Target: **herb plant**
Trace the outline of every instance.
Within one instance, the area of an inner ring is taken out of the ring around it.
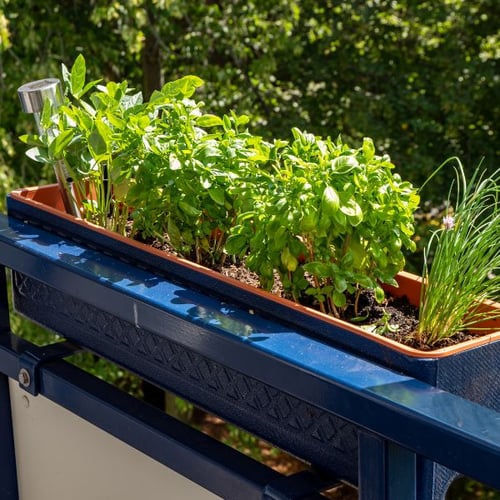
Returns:
[[[413,250],[414,213],[419,201],[416,190],[392,171],[394,166],[388,157],[376,155],[373,142],[367,137],[359,149],[351,148],[340,140],[322,139],[294,128],[292,142],[277,141],[269,152],[269,163],[272,167],[266,175],[261,170],[258,175],[259,181],[241,194],[253,200],[246,205],[252,208],[240,215],[227,243],[228,252],[246,256],[246,264],[259,275],[264,288],[271,289],[277,272],[284,287],[290,297],[302,303],[308,296],[317,303],[323,312],[342,317],[347,307],[352,304],[356,315],[361,289],[372,288],[378,301],[385,299],[381,283],[395,284],[394,276],[405,266],[403,248]]]
[[[48,109],[44,120],[56,132],[53,138],[25,137],[24,141],[34,146],[29,152],[30,156],[40,161],[48,161],[55,157],[63,157],[79,187],[83,215],[87,220],[122,234],[130,227],[130,217],[133,223],[129,232],[132,237],[167,239],[173,250],[198,262],[216,266],[225,259],[224,244],[228,226],[234,218],[233,205],[229,188],[238,174],[239,164],[254,156],[249,134],[241,130],[248,120],[245,116],[217,116],[201,113],[202,103],[191,100],[194,90],[204,82],[195,76],[188,76],[166,84],[160,91],[154,92],[148,102],[143,102],[141,93],[129,88],[127,82],[100,84],[96,81],[85,85],[85,60],[79,55],[70,71],[63,66],[63,81],[67,95],[66,104],[55,111]]]
[[[470,180],[466,178],[463,167],[459,159],[453,158],[446,161],[438,170],[455,160],[456,179],[448,198],[449,213],[443,218],[442,227],[433,233],[426,250],[419,315],[418,340],[429,345],[433,345],[442,339],[452,337],[466,330],[481,330],[481,321],[500,317],[500,310],[485,310],[483,302],[487,300],[497,300],[500,296],[500,169],[488,176],[478,168]],[[454,188],[455,200],[450,199]],[[456,209],[451,208],[454,200]]]
[[[234,188],[238,181],[244,165],[255,155],[248,131],[240,130],[246,123],[246,117],[233,115],[221,117],[201,114],[198,108],[189,103],[190,108],[186,108],[186,102],[175,102],[168,106],[167,121],[175,125],[168,128],[162,138],[150,137],[153,150],[138,165],[134,175],[134,183],[129,192],[129,202],[137,208],[133,213],[135,230],[143,232],[143,236],[161,236],[167,234],[170,244],[181,254],[197,262],[213,267],[219,267],[226,259],[225,243],[228,232],[236,216],[234,194]],[[150,201],[151,192],[154,192],[154,199]]]
[[[79,181],[83,213],[88,220],[132,237],[166,239],[175,252],[192,260],[216,268],[228,257],[243,259],[248,268],[257,273],[264,288],[271,289],[278,277],[288,296],[297,302],[317,304],[323,312],[342,318],[350,306],[357,316],[361,290],[372,289],[378,302],[384,301],[383,283],[395,284],[395,275],[405,267],[404,249],[413,250],[414,213],[419,201],[417,191],[396,173],[389,157],[377,155],[372,139],[365,138],[361,147],[353,149],[339,139],[333,142],[293,128],[291,140],[268,142],[246,130],[247,118],[233,113],[221,117],[202,112],[203,103],[193,100],[194,91],[204,82],[193,75],[166,84],[145,103],[141,94],[128,86],[127,82],[85,83],[85,60],[79,55],[70,71],[62,67],[67,102],[57,110],[46,110],[45,119],[56,132],[51,139],[27,138],[35,147],[30,156],[42,158],[59,155],[64,158],[75,180]]]

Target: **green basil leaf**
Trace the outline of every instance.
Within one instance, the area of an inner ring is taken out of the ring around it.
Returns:
[[[336,290],[334,290],[332,296],[333,301],[336,307],[340,307],[340,308],[345,306],[347,302],[346,296],[342,293]]]
[[[306,232],[311,232],[315,230],[317,226],[318,222],[318,217],[316,213],[312,212],[311,213],[305,214],[302,218],[300,224],[300,230]]]
[[[375,298],[378,303],[382,303],[385,299],[385,295],[384,290],[380,287],[376,287],[374,290],[374,292]]]
[[[205,114],[197,118],[196,122],[198,126],[203,127],[207,127],[222,126],[223,124],[223,120],[219,117],[215,115],[211,114]]]
[[[219,205],[224,206],[225,202],[225,193],[223,189],[218,187],[214,188],[208,189],[208,193],[210,197],[213,201]]]
[[[237,256],[243,255],[246,251],[248,247],[248,242],[246,237],[242,235],[236,234],[238,235],[233,235],[229,236],[226,242],[225,247],[227,252],[232,255],[239,255]]]
[[[372,160],[375,154],[375,147],[371,138],[366,137],[363,139],[362,152],[363,150],[364,159],[366,163],[370,163]]]
[[[74,63],[71,69],[71,92],[74,96],[79,97],[82,90],[84,88],[86,72],[86,67],[85,60],[82,54],[79,54]]]
[[[345,206],[344,204],[340,209],[349,219],[350,224],[355,227],[361,223],[363,219],[363,213],[361,208],[357,202],[351,197]]]
[[[178,202],[179,206],[184,213],[189,216],[196,217],[200,216],[202,212],[200,210],[186,202],[182,200]]]
[[[74,136],[74,131],[70,129],[65,130],[58,135],[54,139],[49,146],[49,153],[52,158],[58,159],[62,157],[65,150],[73,138]]]
[[[37,162],[42,163],[49,163],[50,161],[47,148],[38,147],[34,147],[32,148],[31,148],[26,151],[26,155],[31,159]]]
[[[336,190],[332,186],[328,186],[323,190],[322,201],[323,212],[327,215],[331,215],[335,213],[339,209],[340,205],[340,201],[339,196]]]
[[[89,136],[88,141],[89,149],[94,157],[97,158],[107,153],[107,145],[105,140],[102,136],[97,128],[95,128]]]

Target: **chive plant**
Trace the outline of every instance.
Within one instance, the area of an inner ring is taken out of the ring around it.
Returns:
[[[433,345],[445,338],[450,338],[466,330],[482,331],[481,322],[485,320],[500,317],[500,310],[486,310],[483,304],[485,300],[498,300],[500,296],[500,199],[500,169],[488,176],[479,166],[468,181],[459,158],[450,158],[437,169],[437,171],[454,160],[456,177],[448,198],[449,211],[443,219],[441,228],[433,233],[424,254],[424,266],[417,336],[420,341],[428,345]],[[453,201],[455,208],[451,208]]]

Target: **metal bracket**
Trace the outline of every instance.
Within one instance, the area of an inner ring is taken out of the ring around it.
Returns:
[[[19,357],[19,364],[18,379],[20,387],[34,396],[38,395],[40,391],[40,382],[39,371],[43,365],[50,362],[68,357],[82,350],[82,348],[73,344],[68,341],[64,341],[47,345],[42,347],[32,346],[27,350],[22,353]]]

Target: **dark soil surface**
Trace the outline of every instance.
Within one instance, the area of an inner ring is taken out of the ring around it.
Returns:
[[[359,308],[357,316],[365,319],[361,321],[354,321],[354,311],[348,308],[344,320],[351,321],[363,328],[396,341],[402,344],[422,350],[430,350],[429,346],[418,342],[414,334],[418,326],[418,308],[409,303],[406,297],[399,298],[389,297],[381,304],[377,303],[372,292],[368,290],[362,293],[359,302]],[[240,281],[251,286],[259,287],[259,281],[257,275],[248,270],[244,265],[227,265],[220,270],[222,274]],[[437,349],[473,338],[473,336],[462,333],[450,339],[445,339],[433,345],[432,349]],[[283,297],[283,292],[279,285],[279,280],[275,279],[277,284],[271,292]],[[315,304],[307,304],[314,309]]]

